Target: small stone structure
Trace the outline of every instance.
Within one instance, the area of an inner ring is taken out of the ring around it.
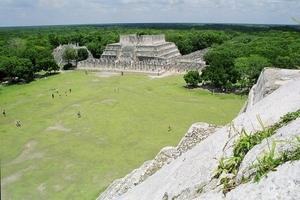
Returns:
[[[63,44],[65,45],[60,45],[56,48],[53,50],[52,54],[55,60],[59,66],[62,66],[68,62],[65,62],[62,58],[62,54],[65,50],[67,46],[71,46],[72,47],[76,50],[81,49],[79,48],[83,48],[87,50],[89,54],[88,57],[88,59],[92,59],[93,57],[90,51],[89,52],[86,46],[80,46],[77,44]]]
[[[77,69],[88,69],[118,72],[124,71],[128,72],[143,73],[154,75],[160,75],[166,71],[180,73],[185,73],[191,70],[196,70],[200,72],[205,66],[203,56],[209,49],[200,50],[188,55],[182,56],[174,43],[165,41],[165,34],[153,35],[141,35],[132,34],[128,35],[121,35],[119,43],[108,44],[99,59],[91,58],[78,62]]]

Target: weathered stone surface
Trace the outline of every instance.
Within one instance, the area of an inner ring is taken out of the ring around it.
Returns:
[[[282,165],[277,167],[277,171],[268,173],[267,177],[262,179],[259,183],[255,183],[251,182],[247,184],[243,184],[239,186],[227,194],[225,199],[232,200],[241,200],[239,199],[248,200],[254,200],[252,199],[261,200],[271,200],[278,199],[293,200],[300,199],[300,161],[293,162],[288,162]]]
[[[249,96],[247,101],[244,107],[245,108],[241,110],[242,112],[249,108],[255,104],[281,86],[287,83],[292,80],[300,78],[300,70],[278,69],[280,68],[264,68],[258,80],[256,85],[253,86],[249,93]]]
[[[288,200],[293,200],[300,199],[300,165],[300,161],[296,161],[294,162],[288,162],[282,165],[277,167],[277,171],[273,172],[269,172],[267,177],[261,179],[259,183],[253,183],[252,181],[246,184],[242,184],[237,187],[228,193],[227,193],[225,197],[222,193],[217,190],[212,190],[207,192],[196,198],[191,199],[200,200],[206,199],[209,200],[242,200],[272,200],[276,199],[281,200],[281,199]]]
[[[181,55],[178,49],[174,43],[165,41],[165,34],[155,35],[140,35],[132,34],[130,35],[121,35],[119,43],[109,44],[106,47],[106,48],[101,56],[101,58],[115,59],[117,61],[132,61],[132,62],[145,60],[150,59],[167,59],[177,57]]]
[[[300,118],[298,118],[286,126],[282,127],[283,128],[278,129],[274,135],[264,140],[249,151],[249,152],[244,158],[237,175],[237,182],[240,183],[242,178],[242,177],[247,178],[252,178],[255,174],[256,170],[252,168],[250,167],[258,163],[257,158],[261,158],[263,157],[265,153],[269,153],[271,150],[273,145],[275,145],[274,155],[274,159],[278,157],[281,152],[288,151],[293,152],[296,148],[295,144],[297,144],[297,140],[295,136],[300,136]]]

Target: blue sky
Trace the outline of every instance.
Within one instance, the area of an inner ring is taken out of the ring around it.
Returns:
[[[291,19],[292,16],[300,20],[300,0],[0,0],[0,26],[20,26],[43,25],[87,24],[118,23],[157,23],[162,22],[173,23],[171,22],[183,23],[187,22],[196,23],[240,23],[263,24],[298,24]]]

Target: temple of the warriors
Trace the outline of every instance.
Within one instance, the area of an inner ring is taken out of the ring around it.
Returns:
[[[166,60],[177,57],[181,55],[177,47],[174,43],[165,41],[165,35],[162,34],[158,35],[138,35],[133,34],[129,35],[120,35],[120,43],[108,44],[101,57],[102,58],[113,59],[118,62],[126,61],[135,62],[147,60]]]
[[[77,69],[83,69],[119,72],[124,71],[134,73],[154,74],[159,75],[165,72],[187,73],[187,71],[196,70],[200,72],[205,66],[203,56],[209,49],[200,50],[187,55],[181,55],[176,45],[172,42],[165,42],[165,34],[153,35],[141,35],[132,34],[128,35],[120,35],[120,39],[118,43],[108,44],[99,59],[94,58],[90,55],[88,59],[77,63]],[[60,46],[54,50],[54,57],[63,51],[64,47]]]

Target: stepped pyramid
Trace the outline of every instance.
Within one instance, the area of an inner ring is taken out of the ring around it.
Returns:
[[[177,47],[174,43],[165,41],[165,34],[153,35],[141,35],[131,34],[129,35],[120,35],[120,39],[119,43],[108,44],[101,57],[105,59],[113,59],[117,61],[139,61],[156,59],[161,60],[167,60],[172,58],[181,56],[181,55]]]

